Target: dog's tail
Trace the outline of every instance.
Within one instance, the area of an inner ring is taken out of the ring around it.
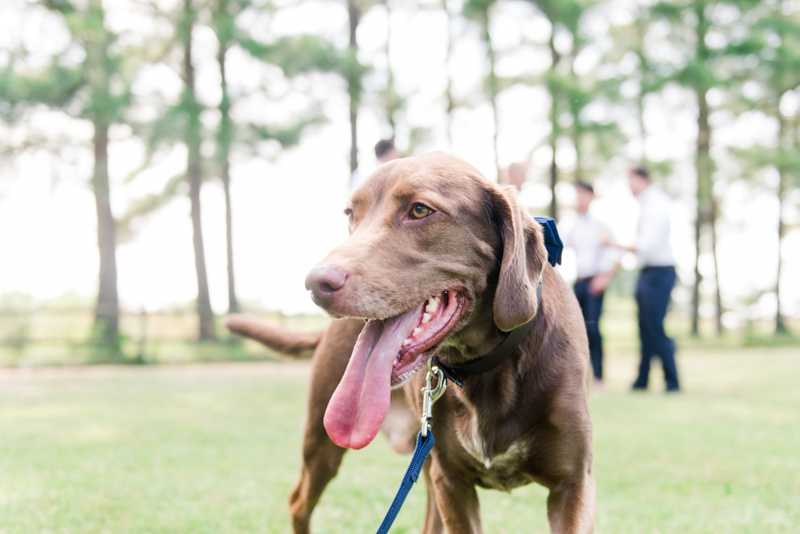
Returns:
[[[225,322],[226,327],[235,333],[243,337],[252,339],[284,355],[300,358],[310,358],[321,339],[324,332],[323,330],[312,332],[296,332],[271,325],[261,320],[246,316],[233,314],[228,316]]]

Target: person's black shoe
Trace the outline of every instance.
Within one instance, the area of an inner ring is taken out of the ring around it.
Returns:
[[[682,391],[680,387],[678,386],[674,386],[670,387],[667,387],[666,392],[668,394],[678,394]]]
[[[631,390],[634,392],[643,392],[647,391],[647,386],[638,384],[635,383],[632,387]]]

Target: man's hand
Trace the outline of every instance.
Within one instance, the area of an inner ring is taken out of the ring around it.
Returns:
[[[609,271],[604,273],[599,274],[593,277],[589,289],[590,293],[594,295],[598,295],[603,293],[605,291],[614,275],[614,271]]]
[[[599,274],[593,277],[589,288],[589,292],[594,295],[600,295],[606,290],[609,284],[621,266],[619,263],[615,263],[608,271]]]
[[[636,251],[635,246],[628,246],[622,245],[611,240],[610,236],[604,231],[600,231],[598,237],[599,242],[604,245],[607,246],[635,253]]]

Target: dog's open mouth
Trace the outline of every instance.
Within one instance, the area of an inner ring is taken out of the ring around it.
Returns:
[[[444,291],[430,298],[423,303],[422,309],[419,313],[419,323],[403,341],[391,374],[391,384],[393,388],[398,387],[414,375],[433,355],[434,350],[452,328],[463,313],[464,299],[455,291]]]
[[[339,446],[359,449],[370,443],[377,434],[388,412],[392,388],[399,386],[409,379],[425,365],[437,347],[462,317],[466,308],[466,300],[459,290],[449,290],[430,297],[414,308],[389,319],[370,319],[359,336],[344,375],[329,403],[324,420],[325,427],[332,440]]]

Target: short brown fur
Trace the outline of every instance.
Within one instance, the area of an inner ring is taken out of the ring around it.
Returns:
[[[451,385],[432,411],[436,442],[425,471],[429,501],[423,533],[482,533],[476,487],[509,490],[534,481],[548,488],[547,512],[552,533],[591,533],[594,527],[595,484],[592,475],[592,431],[587,401],[588,371],[588,345],[578,305],[566,282],[547,264],[541,228],[516,202],[513,192],[495,186],[462,160],[439,153],[387,163],[372,175],[353,196],[351,238],[323,260],[321,266],[334,265],[348,273],[347,285],[326,308],[335,317],[391,318],[444,289],[456,288],[467,296],[470,308],[436,351],[446,363],[463,363],[487,353],[502,340],[505,332],[534,318],[530,332],[508,360],[485,374],[465,378],[463,390]],[[295,533],[308,532],[310,516],[325,486],[335,475],[344,452],[328,438],[322,423],[327,404],[342,376],[363,323],[361,319],[335,320],[322,337],[314,357],[301,477],[290,498]],[[423,373],[418,373],[404,385],[406,410],[397,390],[392,393],[392,411],[381,429],[388,432],[397,451],[407,448],[417,430],[410,423],[421,413]],[[436,220],[407,222],[404,217],[414,202],[422,202],[436,210]],[[541,304],[537,306],[536,289],[540,275],[544,283]]]

